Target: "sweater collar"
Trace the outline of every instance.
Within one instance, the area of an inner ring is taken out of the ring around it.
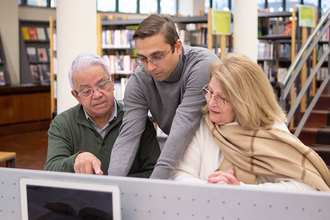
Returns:
[[[181,79],[182,71],[183,73],[184,61],[183,63],[184,55],[183,57],[184,51],[184,47],[182,47],[182,51],[179,58],[179,62],[177,66],[171,75],[165,80],[163,81],[166,82],[176,82],[180,80]]]
[[[86,116],[82,105],[80,103],[79,105],[77,117],[76,119],[78,124],[81,124],[85,126],[93,129],[93,127],[91,123],[86,119]],[[115,104],[117,108],[117,112],[116,117],[113,121],[115,123],[110,123],[110,127],[113,127],[118,121],[117,119],[119,118],[121,119],[123,115],[123,108],[122,104],[118,103],[118,101],[115,101],[114,106]],[[118,120],[120,121],[122,120]]]

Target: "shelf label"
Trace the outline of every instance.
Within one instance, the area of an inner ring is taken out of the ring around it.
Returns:
[[[231,16],[230,11],[218,10],[213,9],[212,12],[212,33],[216,35],[230,35],[231,33],[230,29],[231,23]]]
[[[302,6],[300,6],[299,11],[299,26],[302,27],[309,27],[311,28],[315,26],[314,21],[315,21],[314,16],[314,7]]]

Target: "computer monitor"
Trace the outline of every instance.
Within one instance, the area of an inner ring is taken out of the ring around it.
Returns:
[[[72,220],[79,219],[88,219],[121,220],[121,211],[120,190],[118,186],[114,185],[109,185],[98,183],[89,183],[69,181],[62,180],[64,181],[45,179],[22,178],[20,181],[21,206],[22,220],[53,219],[59,219],[64,220],[68,219]]]

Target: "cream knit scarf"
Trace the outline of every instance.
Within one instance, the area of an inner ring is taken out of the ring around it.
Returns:
[[[244,130],[238,125],[223,126],[217,125],[211,121],[208,113],[205,117],[206,122],[216,142],[224,155],[224,158],[218,169],[225,171],[234,169],[236,178],[246,184],[259,184],[256,175],[262,175],[280,178],[289,178],[301,180],[315,187],[321,191],[330,191],[330,174],[328,169],[324,162],[315,151],[303,144],[300,140],[290,133],[276,129],[262,130]]]

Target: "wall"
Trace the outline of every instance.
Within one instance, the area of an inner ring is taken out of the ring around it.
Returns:
[[[200,11],[204,11],[204,0],[179,0],[178,7],[178,14],[179,14],[183,16],[198,16]]]
[[[18,5],[17,1],[13,0],[0,0],[0,32],[4,49],[5,54],[8,67],[8,71],[9,71],[12,84],[16,84],[19,83],[19,70],[20,72],[19,65],[19,30],[18,19],[19,15],[18,10]]]
[[[25,6],[20,6],[18,7],[19,15],[19,19],[22,20],[26,20],[45,21],[49,21],[49,17],[52,16],[55,20],[56,16],[56,9],[52,8],[33,7]]]

